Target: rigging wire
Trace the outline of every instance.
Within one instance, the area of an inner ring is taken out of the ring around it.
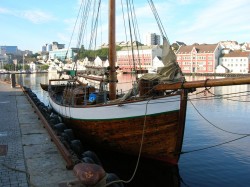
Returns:
[[[69,49],[71,45],[72,40],[75,30],[79,17],[79,15],[80,15],[83,4],[83,2],[84,0],[81,1],[81,2],[77,16],[77,18],[74,25],[73,31],[71,35],[69,44],[66,52],[64,62],[66,60]]]
[[[138,63],[141,71],[142,68],[141,67],[140,55],[138,41],[141,41],[140,36],[138,25],[136,16],[135,11],[133,0],[131,0],[132,2],[131,4],[130,2],[131,10],[131,14],[133,26],[135,40],[137,52],[137,62],[138,60],[137,64]],[[136,63],[135,61],[134,63]]]
[[[127,13],[128,19],[129,28],[130,40],[131,46],[132,60],[133,58],[132,63],[133,63],[132,65],[134,70],[136,70],[135,65],[134,49],[133,44],[133,37],[131,27],[131,19],[132,19],[129,13],[130,11],[131,13],[131,9],[130,7],[132,6],[128,6],[131,4],[128,4],[128,1],[130,0],[126,1],[127,3],[127,7],[128,15]]]
[[[94,46],[91,45],[93,45],[93,41],[95,46],[93,47],[96,48],[97,31],[98,23],[98,19],[100,11],[101,0],[99,0],[97,7],[98,7],[97,10],[96,15],[94,15],[95,11],[94,12],[95,8],[96,5],[93,6],[93,14],[92,27],[91,25],[92,29],[91,35],[90,39],[91,38],[89,46],[89,50],[90,49]],[[95,16],[95,20],[94,18]]]
[[[128,39],[127,29],[125,20],[125,16],[124,9],[123,0],[121,0],[122,9],[123,17],[123,21],[125,33],[125,35],[126,41],[125,39],[126,43],[126,46],[128,54],[127,55],[129,62],[128,62],[131,67],[131,63],[129,53],[129,47],[127,41],[128,41],[127,37]],[[132,80],[132,74],[130,74],[131,78]]]

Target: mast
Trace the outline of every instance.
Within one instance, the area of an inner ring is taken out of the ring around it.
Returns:
[[[115,24],[115,0],[109,0],[109,67],[110,65],[109,72],[109,96],[110,100],[112,100],[116,99],[116,83],[117,81],[115,64],[116,58],[116,49],[115,42],[116,44],[115,37],[115,31],[116,33]]]

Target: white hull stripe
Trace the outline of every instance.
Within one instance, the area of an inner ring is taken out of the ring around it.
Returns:
[[[56,103],[50,98],[49,100],[51,105],[53,109],[61,115],[67,118],[70,118],[82,120],[107,120],[127,118],[144,117],[147,109],[147,115],[154,115],[176,111],[180,110],[180,95],[175,96],[161,98],[152,100],[147,103],[147,101],[142,101],[128,104],[118,105],[113,105],[94,107],[73,107],[63,106]]]

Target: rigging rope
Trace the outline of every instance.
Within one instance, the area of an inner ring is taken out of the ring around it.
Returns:
[[[156,9],[152,0],[148,0],[148,2],[153,13],[155,17],[157,24],[162,36],[163,37],[167,40],[170,45],[170,43],[168,39],[164,28],[158,13]]]

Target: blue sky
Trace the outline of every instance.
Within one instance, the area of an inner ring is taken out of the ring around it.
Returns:
[[[158,0],[154,1],[170,42],[181,41],[187,44],[200,43],[216,43],[223,40],[234,40],[240,43],[245,42],[250,42],[250,0]],[[36,52],[41,50],[42,45],[56,41],[64,44],[68,47],[73,28],[78,12],[81,0],[45,0],[41,1],[29,0],[0,0],[0,45],[17,45],[20,50],[30,50]],[[160,33],[152,17],[151,11],[147,4],[147,0],[134,0],[138,25],[140,29],[141,41],[144,42],[144,35],[148,32]],[[99,33],[100,43],[106,43],[106,24],[105,17],[107,1],[103,1],[102,10],[102,21],[100,25],[101,30]],[[120,9],[118,7],[117,18],[118,25],[117,32],[118,37],[117,41],[125,40],[124,34],[121,30],[123,23]],[[74,36],[72,42],[72,48],[76,43],[76,36]],[[116,1],[118,6],[121,4],[121,1]]]

